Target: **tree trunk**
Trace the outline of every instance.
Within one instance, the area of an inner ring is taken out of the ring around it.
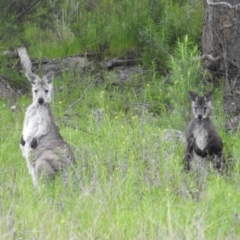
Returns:
[[[231,116],[231,117],[240,113],[240,100],[239,102],[240,94],[240,4],[239,0],[205,0],[204,25],[202,35],[202,50],[204,58],[204,66],[213,73],[215,77],[224,79],[225,110],[227,114]]]

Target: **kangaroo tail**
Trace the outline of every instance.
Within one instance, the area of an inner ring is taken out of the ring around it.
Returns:
[[[20,58],[23,71],[23,72],[25,75],[30,72],[32,72],[32,64],[30,59],[27,53],[26,48],[22,47],[18,48],[18,54]]]

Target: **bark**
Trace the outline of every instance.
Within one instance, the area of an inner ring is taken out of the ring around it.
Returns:
[[[211,56],[209,57],[205,57],[203,62],[205,67],[213,73],[215,77],[224,79],[225,109],[226,114],[232,117],[240,113],[239,91],[240,89],[240,5],[239,0],[205,0],[204,25],[202,35],[202,51],[204,56]]]

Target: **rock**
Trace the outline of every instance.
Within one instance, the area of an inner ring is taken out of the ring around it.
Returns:
[[[101,109],[94,109],[92,112],[95,122],[97,128],[101,128],[100,127],[102,124],[104,119],[104,115],[105,113],[104,109],[100,108]]]
[[[182,144],[186,145],[186,140],[185,133],[181,131],[173,129],[166,129],[163,137],[164,141],[169,142],[173,142],[178,144]]]
[[[233,130],[237,130],[239,128],[240,124],[240,115],[236,116],[230,119],[229,121],[225,123],[225,130],[229,131]]]
[[[12,105],[10,109],[13,111],[17,110],[16,109],[16,105],[13,105],[13,107]]]

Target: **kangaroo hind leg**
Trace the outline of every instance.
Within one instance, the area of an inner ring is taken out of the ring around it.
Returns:
[[[43,183],[47,184],[50,180],[54,180],[56,175],[60,170],[60,162],[58,157],[53,153],[45,152],[45,154],[38,159],[37,159],[35,167],[36,174],[38,179],[43,181]]]

